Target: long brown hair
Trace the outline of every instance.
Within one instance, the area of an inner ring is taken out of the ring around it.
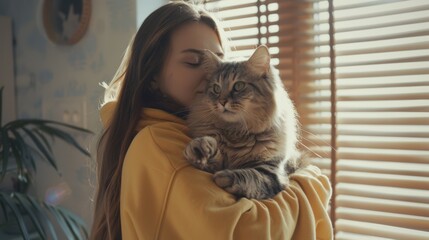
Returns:
[[[150,83],[156,74],[160,71],[167,53],[170,39],[172,32],[185,23],[194,22],[200,22],[206,24],[214,30],[222,43],[222,35],[216,21],[208,13],[189,4],[182,2],[173,2],[160,7],[148,16],[138,30],[131,45],[125,54],[124,59],[114,79],[106,92],[110,96],[113,88],[113,99],[117,101],[113,116],[103,133],[99,141],[97,151],[97,189],[95,199],[94,219],[90,235],[90,240],[109,239],[121,239],[120,203],[121,175],[124,158],[128,148],[136,133],[135,128],[141,116],[141,109],[148,106],[147,98],[154,97],[150,87]],[[115,94],[116,90],[120,94]]]

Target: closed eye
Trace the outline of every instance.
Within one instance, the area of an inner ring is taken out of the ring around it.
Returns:
[[[195,68],[200,66],[201,64],[202,63],[197,63],[185,62],[185,64],[191,67]]]

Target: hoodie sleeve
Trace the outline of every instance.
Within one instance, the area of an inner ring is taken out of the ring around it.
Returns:
[[[322,174],[316,166],[310,166],[295,173],[291,178],[291,185],[272,199],[259,201],[245,198],[237,199],[213,183],[211,174],[198,170],[187,164],[177,164],[177,158],[181,163],[185,162],[182,156],[182,152],[187,142],[180,143],[180,138],[173,134],[146,128],[139,133],[131,144],[126,157],[122,173],[121,194],[121,222],[123,239],[244,239],[248,240],[275,239],[333,239],[333,233],[330,220],[326,210],[331,194],[331,189],[328,178]]]
[[[333,239],[331,223],[326,209],[330,198],[331,192],[329,181],[326,176],[322,175],[319,169],[314,166],[310,166],[293,175],[290,187],[271,199],[261,201],[243,198],[237,200],[232,196],[216,186],[212,181],[211,174],[207,174],[188,166],[177,173],[172,186],[160,233],[160,239],[174,239],[174,237],[181,236],[177,239],[244,239],[248,240],[273,239]]]

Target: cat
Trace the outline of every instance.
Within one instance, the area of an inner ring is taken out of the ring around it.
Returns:
[[[270,55],[267,47],[261,44],[247,61],[223,61],[208,49],[202,55],[201,65],[206,72],[207,80],[205,90],[197,94],[190,108],[187,121],[192,139],[184,151],[184,156],[191,164],[197,168],[214,174],[213,179],[216,184],[228,192],[238,197],[245,197],[251,199],[264,199],[271,198],[288,186],[288,175],[294,172],[299,166],[299,153],[296,147],[297,139],[297,128],[296,111],[276,71],[270,64]]]

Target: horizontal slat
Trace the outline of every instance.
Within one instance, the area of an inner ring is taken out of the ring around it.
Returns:
[[[422,126],[390,125],[384,126],[381,128],[382,126],[360,125],[359,124],[359,128],[352,127],[345,125],[340,126],[337,132],[341,135],[348,135],[371,136],[381,136],[404,137],[410,137],[429,138],[429,133],[426,129],[418,130]],[[408,130],[405,128],[409,128]]]
[[[414,69],[390,70],[386,71],[371,71],[353,72],[341,73],[337,73],[337,77],[338,79],[345,78],[362,78],[375,77],[396,76],[402,76],[407,75],[411,76],[416,75],[429,74],[429,68],[416,68]],[[305,80],[310,81],[308,80],[325,79],[329,79],[330,74],[329,73],[325,73],[317,74],[319,73],[314,73],[310,75],[309,76],[309,77],[305,79],[301,79],[301,80]]]
[[[331,156],[331,147],[327,146],[312,146],[310,147],[309,147],[308,151],[315,156],[321,158],[330,158]]]
[[[337,147],[337,153],[338,159],[350,159],[371,160],[375,160],[391,162],[402,162],[406,161],[410,163],[420,163],[425,164],[429,163],[429,156],[426,151],[409,150],[389,149],[375,149],[365,148]]]
[[[397,126],[393,125],[387,126],[381,126],[361,125],[355,124],[357,125],[341,125],[337,127],[337,133],[340,135],[346,135],[369,136],[382,136],[405,137],[414,137],[429,138],[429,128],[421,126],[411,126],[401,125]],[[318,124],[316,125],[307,125],[303,126],[303,129],[310,132],[314,134],[331,134],[330,125],[326,124]]]
[[[331,136],[327,134],[323,135],[319,135],[309,134],[304,132],[300,134],[300,144],[303,144],[309,147],[312,146],[330,146],[330,144]]]
[[[354,31],[360,31],[359,34],[364,36],[369,37],[370,34],[365,34],[364,31],[369,32],[370,30],[375,31],[377,30],[385,32],[388,30],[393,31],[393,29],[402,28],[413,28],[412,24],[413,25],[424,23],[429,21],[429,18],[423,17],[422,18],[403,20],[394,22],[392,21],[389,22],[376,24],[355,26],[351,27],[344,27],[339,29],[335,29],[336,39],[343,39],[343,35],[348,34],[355,34]],[[302,38],[302,39],[315,36],[325,35],[329,35],[329,29],[316,29],[310,25],[305,22],[301,21],[302,22],[296,21],[294,23],[282,24],[289,21],[280,15],[279,21],[275,21],[263,23],[262,26],[268,26],[276,24],[280,24],[279,29],[280,35],[286,35],[295,38]],[[295,23],[299,22],[299,24]]]
[[[341,158],[337,160],[337,170],[342,171],[356,171],[372,173],[392,174],[403,175],[429,177],[429,164],[425,163],[412,163],[408,161],[405,157],[402,162],[379,161],[375,160],[367,160],[347,159]]]
[[[350,27],[346,27],[340,28],[336,27],[335,30],[336,33],[340,33],[356,31],[371,29],[374,29],[383,28],[395,26],[395,27],[405,25],[414,24],[418,23],[429,22],[429,18],[425,17],[421,17],[421,18],[410,19],[404,20],[400,19],[396,19],[389,22],[383,23],[378,23],[376,22],[370,25],[363,25]],[[330,32],[323,32],[323,34],[327,34]]]
[[[310,163],[315,165],[322,169],[330,169],[331,165],[331,159],[329,158],[305,158],[308,159]]]
[[[379,224],[410,229],[425,231],[429,231],[429,217],[416,216],[405,214],[390,213],[377,211],[358,209],[342,207],[338,207],[336,210],[336,215],[337,219],[341,219],[357,221]]]
[[[365,172],[349,171],[339,170],[336,176],[338,182],[345,183],[355,183],[368,185],[375,186],[382,186],[413,189],[429,190],[429,177],[413,176],[399,175],[391,174],[369,173]]]
[[[340,231],[335,234],[335,239],[338,240],[363,240],[361,239],[370,240],[395,240],[392,238],[388,238],[378,237],[374,236],[364,235],[364,233],[360,234],[346,232]]]
[[[359,8],[363,8],[372,6],[383,5],[387,5],[391,3],[400,2],[402,1],[400,0],[390,0],[387,2],[383,0],[372,0],[374,1],[362,2],[349,4],[349,3],[342,5],[341,5],[338,3],[334,3],[334,9],[335,11],[346,10],[350,9],[354,10]]]
[[[237,51],[250,50],[248,51],[253,52],[256,47],[257,43],[257,42],[254,44],[249,44],[241,45],[235,44],[233,41],[230,45],[230,47],[233,51]]]
[[[365,89],[372,88],[403,87],[429,86],[429,75],[418,75],[420,76],[415,76],[411,79],[406,76],[402,76],[382,78],[372,78],[372,77],[364,79],[365,78],[353,79],[337,79],[336,84],[336,90],[349,89]],[[305,82],[300,84],[300,91],[304,93],[309,93],[322,90],[329,90],[331,86],[331,80],[318,80],[311,82]]]
[[[258,25],[258,17],[252,15],[252,16],[245,18],[244,17],[240,19],[226,21],[222,21],[222,27],[223,27],[225,31],[239,29],[256,25]]]
[[[314,58],[326,57],[330,56],[328,52],[317,52],[309,50],[310,51],[301,51],[294,49],[297,51],[282,51],[282,47],[278,48],[280,49],[278,56],[280,60],[280,61],[285,63],[285,65],[281,64],[280,68],[284,69],[288,69],[292,65],[288,64],[290,65],[287,64],[294,60],[294,57],[299,58],[300,62],[299,64],[303,64],[314,60]]]
[[[429,42],[425,41],[424,42],[406,43],[406,44],[397,42],[399,43],[390,46],[376,47],[365,46],[365,48],[354,49],[350,49],[344,50],[338,49],[336,52],[336,56],[346,56],[362,54],[382,53],[389,52],[397,52],[404,51],[419,50],[428,49],[429,43]],[[339,43],[336,47],[340,47]]]
[[[251,12],[249,13],[248,13],[240,15],[235,15],[228,17],[220,17],[221,20],[224,21],[239,20],[245,18],[254,17],[256,14],[256,12]]]
[[[385,149],[393,149],[416,150],[429,150],[429,138],[425,140],[421,138],[409,138],[393,137],[359,136],[341,135],[337,137],[337,146],[342,147],[372,148]],[[330,137],[329,135],[310,135],[310,136],[303,134],[302,139],[302,143],[308,146],[322,146],[329,145]]]
[[[429,63],[429,56],[418,56],[416,57],[401,57],[394,59],[371,60],[360,61],[348,62],[344,62],[344,61],[336,63],[336,67],[360,66],[365,65],[375,65],[384,64],[399,63],[420,62],[428,61]],[[324,68],[330,67],[330,63],[309,63],[307,64],[303,64],[299,65],[300,70],[301,69],[305,69]],[[293,67],[293,65],[284,65],[286,66],[281,66],[284,67]]]
[[[337,96],[337,101],[371,101],[398,100],[428,100],[429,98],[429,93],[416,93],[414,94],[381,94],[377,96],[378,95],[366,95],[346,96],[348,95],[342,96]],[[325,96],[309,95],[307,96],[303,96],[302,99],[306,98],[313,101],[326,101],[330,99],[330,96]]]
[[[337,95],[337,100],[340,101],[354,101],[359,100],[357,101],[368,100],[412,100],[417,99],[415,100],[422,99],[429,100],[429,92],[417,92],[413,93],[398,93],[390,94],[386,93],[377,95],[363,95],[365,94],[359,95],[357,94],[353,96],[347,95]]]
[[[371,12],[373,13],[362,12],[362,14],[351,15],[338,17],[335,17],[335,22],[347,21],[360,19],[378,17],[382,14],[382,16],[386,16],[393,15],[403,14],[421,11],[425,10],[429,10],[429,5],[423,5],[417,6],[413,5],[409,7],[405,7],[398,9],[387,9],[381,13],[379,12]]]
[[[345,207],[358,208],[367,210],[382,211],[391,213],[406,214],[414,215],[419,216],[429,217],[429,205],[421,203],[416,203],[383,199],[369,198],[357,196],[339,195],[336,199],[336,205],[339,207]]]
[[[337,35],[335,40],[336,44],[354,43],[361,42],[367,42],[385,40],[399,39],[407,37],[425,36],[429,35],[429,30],[425,29],[421,30],[412,30],[404,32],[389,34],[380,35],[374,36],[370,36],[358,37],[356,36],[352,38],[351,37],[343,38],[338,38]],[[320,43],[322,44],[322,40]]]
[[[280,13],[287,14],[293,14],[297,16],[308,15],[327,12],[327,5],[323,8],[318,7],[311,9],[305,8],[302,4],[307,2],[295,1],[283,1],[279,3],[279,9]],[[392,0],[388,2],[384,1],[377,1],[360,3],[335,7],[335,11],[354,10],[357,8],[362,8],[374,6],[379,5],[384,5],[389,9],[391,4],[397,2],[402,2],[399,0]],[[386,15],[390,15],[415,11],[420,10],[416,8],[404,8],[406,9],[386,11]],[[370,14],[358,15],[362,18],[367,17],[374,17],[375,13]],[[341,18],[337,20],[339,21],[350,20],[350,18]],[[420,9],[424,8],[429,6],[422,5]]]
[[[405,32],[381,35],[371,36],[356,37],[352,38],[351,37],[347,38],[336,38],[335,41],[336,44],[361,43],[364,42],[372,42],[376,41],[389,40],[402,39],[406,37],[412,37],[425,36],[429,35],[429,29],[424,29],[422,30],[412,30]],[[304,35],[298,34],[289,34],[287,35],[280,35],[279,39],[282,44],[289,45],[293,45],[296,47],[325,46],[329,46],[329,40],[315,40]]]
[[[360,102],[352,101],[353,102],[345,101],[337,101],[337,111],[342,112],[429,112],[429,102],[426,100],[410,100],[408,101],[364,101]],[[311,102],[300,102],[297,109],[298,109],[299,115],[304,116],[311,113],[318,112],[330,112],[330,102]]]
[[[373,198],[386,199],[405,201],[420,203],[429,204],[429,191],[427,190],[405,189],[401,188],[380,186],[375,186],[360,184],[344,183],[340,182],[336,184],[337,195],[349,195],[365,197]]]
[[[428,112],[429,106],[404,107],[400,106],[396,107],[397,106],[388,106],[382,107],[378,106],[370,107],[362,105],[358,106],[345,106],[337,107],[337,112],[378,112],[382,114],[382,112],[389,112],[393,111],[400,112]],[[314,105],[310,105],[306,103],[299,103],[301,104],[298,108],[298,112],[300,116],[305,116],[312,113],[316,112],[318,110],[321,112],[329,112],[331,106],[322,106],[318,107]]]
[[[336,231],[342,232],[341,231],[361,234],[364,233],[370,236],[375,236],[387,238],[407,240],[427,240],[427,232],[425,231],[414,230],[405,228],[388,226],[380,224],[369,223],[356,221],[346,220],[338,220],[336,223]]]
[[[338,113],[337,116],[337,124],[357,124],[380,125],[429,125],[429,118],[425,112],[420,114],[416,113],[409,113],[407,117],[407,115],[402,115],[393,113],[385,112],[386,117],[379,113],[368,113],[362,112],[360,113],[356,113],[355,116],[343,116],[346,114]],[[327,113],[322,116],[319,112],[314,114],[308,114],[304,117],[301,117],[301,122],[304,124],[329,123],[331,122],[331,114]],[[355,113],[347,113],[350,115]]]
[[[216,12],[220,12],[228,10],[240,10],[238,9],[243,8],[247,7],[254,6],[256,5],[257,0],[247,0],[245,1],[223,1],[222,4],[216,3],[207,3],[205,7],[207,10]]]
[[[429,151],[429,139],[413,138],[405,138],[383,137],[384,138],[376,137],[356,137],[350,138],[350,136],[345,137],[339,136],[337,139],[337,146],[342,147],[370,148],[370,149],[374,148],[379,149],[393,149],[416,150],[424,150]]]
[[[232,36],[234,37],[227,36],[227,37],[230,42],[229,44],[234,44],[234,41],[246,40],[250,38],[257,38],[258,36],[257,32],[256,34],[247,35],[239,36]]]
[[[381,92],[377,95],[372,93],[377,89],[361,89],[368,92],[354,92],[350,91],[346,92],[348,90],[338,90],[336,100],[339,101],[372,101],[381,100],[379,101],[386,100],[429,100],[429,92],[424,91],[424,87],[422,87],[421,91],[409,92]],[[305,100],[307,99],[311,101],[326,101],[330,100],[330,93],[327,91],[320,91],[320,92],[306,95],[302,96],[302,99]]]

